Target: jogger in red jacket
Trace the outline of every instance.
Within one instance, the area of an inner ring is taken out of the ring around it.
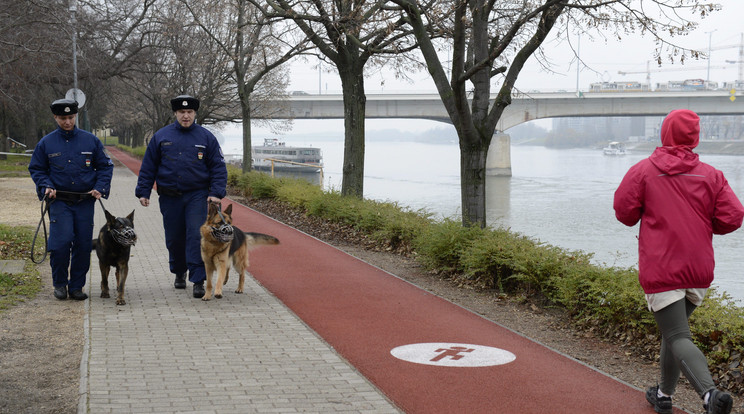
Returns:
[[[733,403],[731,396],[716,389],[703,354],[692,341],[687,320],[696,307],[700,305],[714,277],[713,234],[727,234],[739,228],[744,217],[744,208],[730,187],[722,172],[699,160],[698,155],[691,150],[698,145],[700,128],[698,115],[689,110],[673,110],[663,121],[661,131],[662,147],[657,147],[653,154],[630,168],[614,194],[614,207],[617,219],[627,226],[633,226],[640,221],[639,242],[639,281],[645,293],[649,308],[653,312],[662,335],[661,354],[661,377],[658,386],[649,388],[646,397],[658,413],[672,413],[671,396],[674,392],[681,370],[704,401],[707,413],[730,413]]]

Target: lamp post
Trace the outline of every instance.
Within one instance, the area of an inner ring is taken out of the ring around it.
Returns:
[[[71,13],[72,32],[73,32],[72,38],[73,56],[73,78],[74,96],[74,100],[77,101],[77,64],[76,41],[76,22],[77,0],[70,0],[69,9]]]
[[[711,44],[712,34],[718,29],[713,30],[705,33],[709,34],[708,56],[707,71],[706,82],[710,82],[710,73],[711,53]]]
[[[76,22],[77,0],[70,0],[69,8],[71,15],[72,30],[73,64],[73,100],[77,102],[78,101],[77,96],[78,85],[77,72],[77,55],[76,48],[77,48],[76,41],[77,33],[76,26]],[[80,124],[79,115],[76,119],[76,123],[79,127]]]
[[[580,34],[578,35],[577,44],[577,49],[576,60],[577,64],[576,73],[576,97],[580,97],[579,79],[580,73],[580,67],[581,63],[580,54]]]

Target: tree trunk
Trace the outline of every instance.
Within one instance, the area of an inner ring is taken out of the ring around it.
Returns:
[[[242,112],[243,147],[242,170],[244,172],[250,172],[252,168],[252,154],[251,119],[251,111],[250,102],[242,102],[241,108]]]
[[[363,192],[365,147],[365,122],[366,100],[362,71],[357,72],[351,70],[340,72],[343,93],[345,138],[342,185],[341,194],[363,198]]]
[[[482,140],[478,139],[469,140],[474,143],[469,145],[464,142],[467,140],[460,139],[461,202],[462,204],[462,221],[464,226],[470,226],[477,225],[483,229],[486,225],[486,162],[488,149],[488,145],[482,145]]]

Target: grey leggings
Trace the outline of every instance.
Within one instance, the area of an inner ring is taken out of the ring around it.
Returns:
[[[696,306],[686,299],[682,299],[654,313],[655,319],[662,335],[661,349],[660,354],[661,378],[659,386],[663,393],[670,395],[674,393],[681,371],[701,397],[715,386],[708,367],[706,357],[692,341],[688,320]]]

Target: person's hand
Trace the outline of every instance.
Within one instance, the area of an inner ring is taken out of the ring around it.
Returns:
[[[221,199],[216,197],[210,196],[208,198],[208,202],[215,203],[221,203]]]
[[[145,207],[148,207],[149,205],[149,199],[144,197],[140,197],[142,198],[139,198],[140,204]]]
[[[101,198],[102,194],[98,191],[94,189],[88,192],[90,194],[97,200]]]
[[[56,190],[52,188],[46,188],[45,191],[45,196],[50,199],[52,199],[56,198]]]

